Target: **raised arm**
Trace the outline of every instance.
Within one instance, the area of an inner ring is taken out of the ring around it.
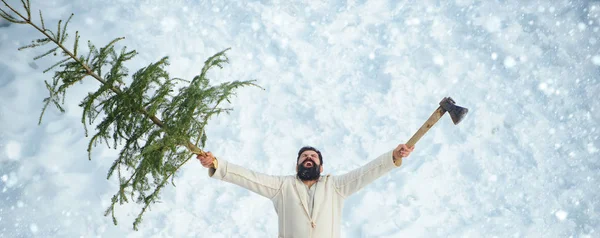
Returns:
[[[400,166],[402,162],[402,158],[408,156],[413,149],[401,144],[396,149],[387,152],[381,155],[372,161],[361,167],[342,175],[332,177],[337,190],[343,197],[347,197],[358,191],[375,180],[391,170]]]
[[[280,192],[284,177],[282,176],[276,176],[268,175],[250,170],[222,159],[216,160],[209,151],[206,156],[198,156],[198,158],[204,167],[209,167],[209,177],[235,184],[247,189],[267,198],[271,199]]]

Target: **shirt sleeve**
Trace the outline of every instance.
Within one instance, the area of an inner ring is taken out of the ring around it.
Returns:
[[[209,168],[209,177],[235,184],[267,198],[271,199],[280,192],[284,178],[283,176],[274,176],[250,170],[222,159],[219,159],[218,163],[215,166],[215,168]]]
[[[388,151],[365,165],[361,167],[342,175],[336,176],[332,176],[336,190],[344,197],[347,197],[358,191],[390,171],[400,166],[402,162],[400,158],[396,161],[393,160],[392,151]]]

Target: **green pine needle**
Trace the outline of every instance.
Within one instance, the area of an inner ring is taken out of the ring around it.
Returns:
[[[60,112],[66,111],[63,107],[66,92],[76,83],[86,79],[95,79],[100,85],[95,91],[88,92],[79,105],[82,109],[81,120],[87,138],[89,125],[95,127],[95,131],[90,139],[87,147],[88,159],[91,159],[94,148],[103,143],[109,148],[120,149],[107,174],[107,180],[115,176],[120,185],[104,215],[111,216],[114,224],[119,224],[115,215],[116,204],[121,205],[134,201],[142,207],[140,212],[133,222],[133,229],[138,230],[145,212],[150,209],[152,204],[160,201],[160,191],[169,183],[175,186],[175,175],[184,164],[192,158],[194,153],[204,153],[201,149],[207,142],[206,128],[210,118],[233,109],[220,107],[223,102],[229,102],[235,91],[244,86],[257,86],[254,81],[238,81],[228,82],[217,85],[211,85],[207,75],[215,66],[221,69],[229,60],[225,54],[228,48],[208,58],[204,63],[198,75],[189,80],[172,77],[166,69],[170,63],[167,56],[130,74],[126,64],[137,55],[137,51],[125,49],[117,50],[117,44],[125,38],[120,37],[99,48],[88,40],[88,52],[81,54],[78,48],[80,36],[76,31],[73,48],[69,49],[64,44],[68,37],[68,24],[72,20],[73,14],[63,23],[62,19],[57,25],[56,33],[46,29],[41,10],[39,13],[41,27],[31,21],[31,10],[29,0],[21,1],[26,14],[21,14],[4,0],[0,0],[6,7],[0,7],[0,17],[15,23],[31,25],[44,37],[18,49],[36,49],[52,42],[53,46],[34,58],[34,60],[61,54],[60,58],[43,72],[54,71],[52,82],[44,81],[49,94],[44,100],[38,123],[41,123],[44,114],[50,104],[54,105]],[[186,86],[176,88],[176,82],[184,82]],[[9,12],[15,13],[14,17]]]

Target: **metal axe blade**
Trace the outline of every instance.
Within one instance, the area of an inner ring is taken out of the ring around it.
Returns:
[[[446,97],[438,104],[440,105],[433,113],[429,118],[413,136],[409,140],[406,145],[410,146],[414,146],[427,131],[443,116],[445,112],[449,113],[452,120],[455,125],[459,123],[463,120],[467,113],[469,109],[459,106],[457,106],[452,98]]]
[[[460,106],[457,106],[452,98],[448,97],[443,99],[440,103],[440,105],[444,110],[448,112],[454,124],[457,125],[465,117],[468,112],[468,109]]]

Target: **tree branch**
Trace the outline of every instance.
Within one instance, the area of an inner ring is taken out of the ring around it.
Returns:
[[[66,54],[72,59],[82,66],[86,70],[86,74],[92,77],[101,83],[106,85],[108,83],[103,78],[94,72],[87,64],[76,57],[76,55],[69,50],[54,37],[49,34],[44,27],[40,27],[31,21],[31,19],[26,17],[19,13],[13,8],[8,5],[5,0],[1,0],[9,9],[17,14],[25,23],[30,25],[40,32],[54,43]],[[138,111],[144,115],[149,119],[156,125],[162,128],[164,127],[164,123],[158,118],[154,115],[152,115],[142,108],[139,108]],[[188,141],[184,146],[189,149],[193,153],[202,155],[206,153],[194,144]],[[118,88],[111,85],[111,90],[117,94],[121,94],[123,92]],[[120,37],[116,41],[124,39],[124,37]],[[26,9],[28,13],[31,9]]]

